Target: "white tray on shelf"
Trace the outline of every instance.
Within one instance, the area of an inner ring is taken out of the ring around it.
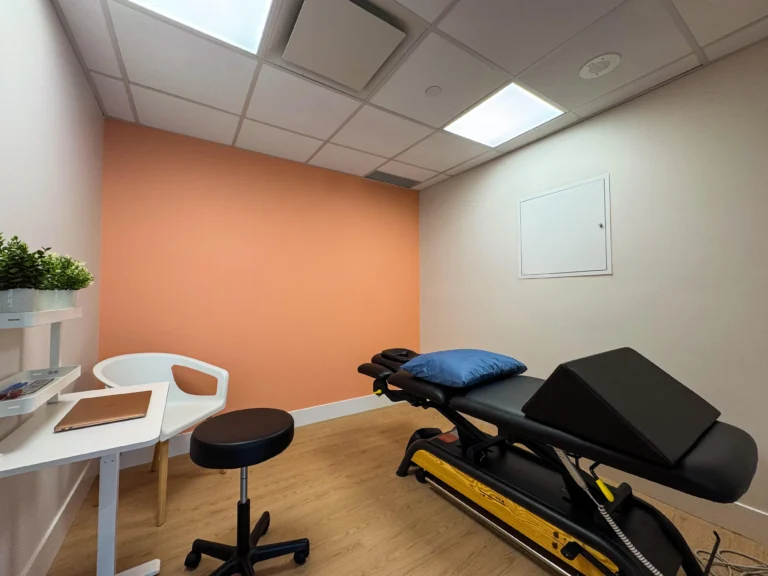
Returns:
[[[0,417],[5,417],[26,414],[34,411],[54,397],[68,385],[75,381],[81,374],[81,366],[68,366],[64,367],[24,371],[0,381],[0,398],[8,388],[20,383],[28,382],[26,393],[15,398],[7,398],[0,401]],[[52,381],[45,383],[46,380]]]

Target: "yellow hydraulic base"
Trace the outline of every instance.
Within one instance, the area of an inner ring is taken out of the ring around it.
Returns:
[[[581,555],[572,560],[566,558],[558,551],[569,542],[576,542],[590,553],[613,573],[618,573],[618,567],[602,554],[493,490],[435,456],[423,450],[419,450],[413,455],[412,462],[440,480],[546,550],[550,551],[562,561],[586,576],[603,576],[600,570]]]

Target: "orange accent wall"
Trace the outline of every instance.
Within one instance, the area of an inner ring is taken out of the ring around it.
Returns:
[[[208,142],[111,120],[106,122],[104,145],[99,358],[134,352],[159,351],[188,355],[225,368],[231,373],[227,410],[257,406],[297,409],[371,394],[371,380],[356,373],[356,366],[384,347],[419,347],[418,192]]]

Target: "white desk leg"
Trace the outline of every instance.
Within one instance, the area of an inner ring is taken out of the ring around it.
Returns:
[[[100,465],[97,552],[97,576],[115,576],[116,542],[116,535],[118,500],[120,455],[117,453],[101,457]],[[154,560],[120,573],[116,576],[154,576],[160,573],[160,560]]]
[[[102,456],[100,463],[97,550],[97,576],[115,576],[116,545],[116,532],[118,497],[119,479],[119,453]]]

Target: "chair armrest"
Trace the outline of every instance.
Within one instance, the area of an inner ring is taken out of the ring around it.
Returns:
[[[207,374],[216,378],[217,382],[215,397],[221,400],[226,404],[229,374],[225,369],[188,357],[179,357],[174,359],[174,364],[195,370]]]

